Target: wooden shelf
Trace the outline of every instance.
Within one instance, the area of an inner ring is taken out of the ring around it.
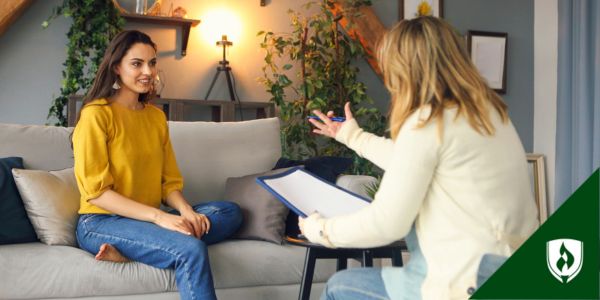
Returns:
[[[243,109],[251,109],[255,111],[255,119],[276,117],[276,113],[274,104],[270,102],[242,102],[241,104],[228,100],[208,100],[186,99],[154,98],[151,103],[161,108],[165,113],[170,121],[186,121],[184,117],[186,110],[193,106],[200,107],[210,107],[212,111],[211,121],[216,122],[231,122],[235,121],[235,110],[240,107]]]
[[[168,119],[172,121],[187,121],[184,119],[186,110],[193,106],[200,107],[206,107],[212,109],[211,117],[211,121],[216,122],[231,122],[235,121],[235,111],[240,105],[240,104],[227,100],[207,100],[185,99],[159,98],[155,98],[150,103],[162,109],[165,113]],[[274,104],[270,102],[241,102],[242,109],[250,109],[255,110],[255,119],[276,117],[277,115]],[[78,103],[80,104],[83,99],[83,95],[73,95],[68,98],[67,111],[68,126],[73,127],[76,121]]]
[[[122,13],[122,17],[129,21],[143,23],[147,23],[163,25],[174,26],[180,26],[182,31],[182,36],[181,55],[185,57],[187,48],[190,30],[192,26],[195,26],[200,23],[200,20],[179,18],[172,17],[154,16],[143,15],[135,14],[130,14]]]

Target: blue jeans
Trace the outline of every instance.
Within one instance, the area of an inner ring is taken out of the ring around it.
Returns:
[[[500,267],[507,261],[508,257],[488,253],[483,256],[481,260],[478,268],[477,277],[477,288],[481,287]]]
[[[366,299],[389,300],[381,274],[381,268],[352,268],[335,273],[328,281],[326,287],[321,296],[321,300],[359,299]]]
[[[345,299],[392,299],[405,299],[416,300],[421,299],[420,288],[425,277],[427,268],[425,260],[421,252],[416,232],[414,224],[405,239],[411,258],[404,267],[364,268],[350,269],[336,273],[328,280],[326,288],[321,297],[322,300]]]
[[[175,278],[181,299],[216,299],[207,250],[207,245],[221,241],[230,236],[238,229],[242,222],[242,214],[238,204],[222,201],[215,201],[192,206],[196,212],[206,215],[211,223],[210,232],[206,234],[200,239],[160,227],[152,223],[137,220],[116,215],[100,214],[84,214],[80,216],[76,233],[79,247],[95,255],[102,244],[107,243],[113,245],[121,254],[130,259],[161,269],[170,268],[175,269]],[[178,214],[177,210],[169,213]]]

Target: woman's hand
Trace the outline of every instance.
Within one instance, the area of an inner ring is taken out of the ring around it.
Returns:
[[[321,111],[315,110],[314,113],[319,117],[322,122],[314,119],[309,119],[309,122],[317,128],[312,131],[315,133],[333,138],[334,138],[339,130],[343,126],[344,122],[335,122],[330,119],[334,116],[333,112],[329,111],[325,116]],[[353,119],[352,113],[350,109],[350,103],[347,101],[344,107],[346,121]]]
[[[198,238],[200,238],[205,234],[209,232],[211,224],[210,221],[206,215],[197,213],[193,210],[188,210],[190,211],[181,212],[181,216],[190,223],[193,229],[193,235]]]
[[[161,227],[187,235],[191,235],[194,234],[194,229],[192,224],[187,220],[184,217],[167,213],[160,210],[153,223]]]
[[[329,240],[327,233],[325,231],[325,223],[326,219],[322,218],[319,213],[314,213],[306,218],[299,217],[299,227],[303,235],[311,242],[316,243],[332,248],[334,247]]]
[[[206,215],[197,213],[193,209],[184,198],[180,190],[175,190],[169,194],[165,200],[167,205],[179,211],[181,216],[177,216],[182,219],[184,223],[187,227],[186,228],[190,235],[194,235],[195,237],[200,238],[205,234],[209,232],[211,226],[210,221]]]
[[[300,216],[298,216],[298,226],[300,230],[300,232],[303,236],[304,234],[304,218]]]
[[[305,218],[298,216],[298,223],[301,234],[305,236],[309,241],[313,242],[317,242],[319,234],[323,230],[319,227],[321,227],[321,223],[323,219],[318,212],[316,212]]]

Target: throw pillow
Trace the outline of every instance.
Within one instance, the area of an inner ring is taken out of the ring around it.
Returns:
[[[37,241],[37,237],[33,227],[28,217],[13,177],[11,170],[14,168],[23,168],[23,160],[19,157],[0,158],[0,244],[24,243]]]
[[[225,190],[225,199],[236,203],[240,206],[244,218],[244,222],[239,230],[233,237],[241,239],[261,240],[281,244],[285,230],[285,222],[289,209],[269,192],[259,185],[256,181],[257,177],[277,174],[285,171],[288,169],[279,169],[262,173],[227,179]]]
[[[56,171],[45,171],[13,169],[13,173],[17,187],[22,197],[27,213],[40,240],[44,243],[50,245],[56,245],[77,246],[75,234],[76,226],[79,215],[78,215],[80,195],[74,174],[73,168]]]
[[[316,157],[303,160],[292,160],[284,158],[279,159],[274,169],[291,167],[300,165],[304,165],[305,169],[306,170],[329,182],[335,184],[338,176],[351,166],[352,162],[351,158],[335,157],[326,156],[324,157]],[[289,236],[296,236],[301,233],[298,224],[298,215],[292,211],[291,210],[286,218],[286,228],[285,233]]]

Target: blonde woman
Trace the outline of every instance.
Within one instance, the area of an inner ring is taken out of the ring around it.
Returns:
[[[487,85],[471,62],[462,41],[451,26],[444,21],[433,17],[421,17],[400,22],[386,34],[380,46],[378,57],[386,86],[392,97],[389,128],[392,139],[383,138],[363,131],[352,116],[349,105],[345,106],[346,122],[331,122],[332,113],[315,112],[322,122],[311,120],[316,133],[334,138],[385,170],[380,187],[371,205],[355,214],[326,219],[316,214],[300,220],[301,230],[309,240],[330,247],[372,247],[386,245],[403,238],[407,241],[412,256],[404,268],[352,269],[335,274],[328,282],[322,299],[467,299],[483,281],[538,228],[537,213],[529,183],[525,153],[516,131],[508,116],[506,104]]]

